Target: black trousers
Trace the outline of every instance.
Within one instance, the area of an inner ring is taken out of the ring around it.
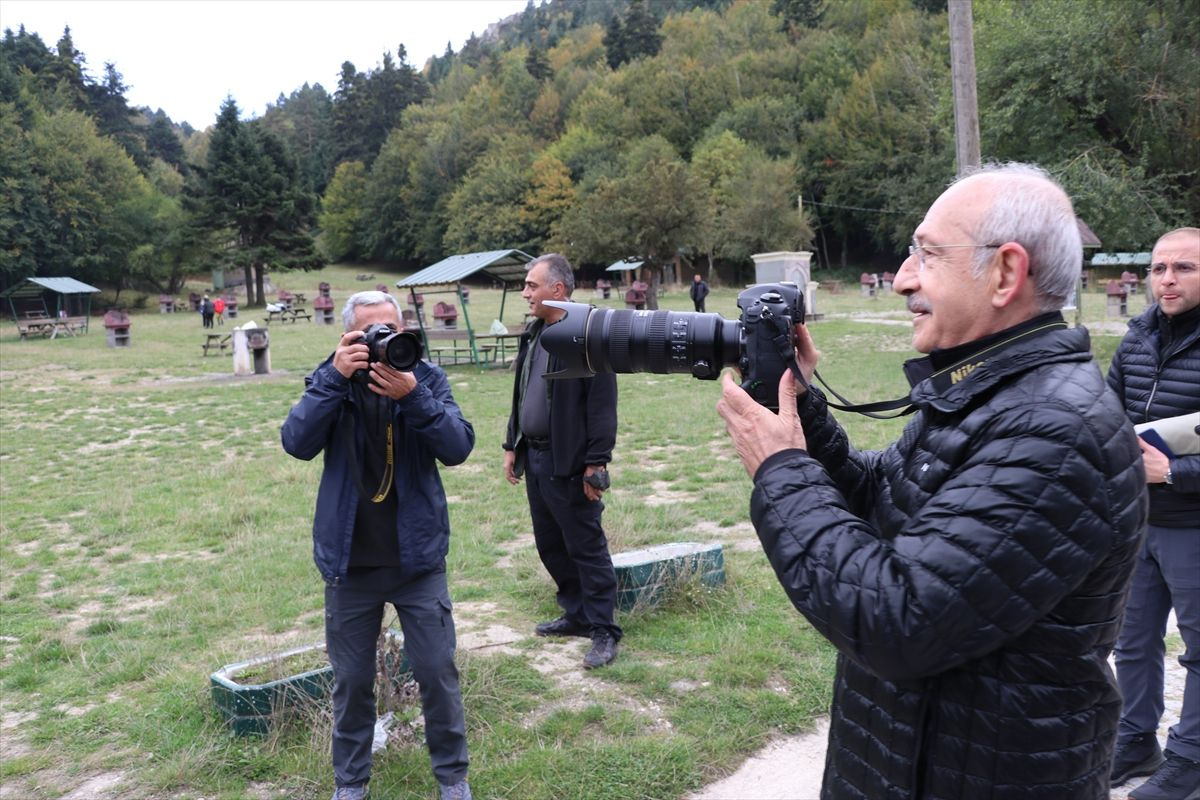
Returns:
[[[696,312],[705,313],[705,299],[701,298],[701,299],[693,299],[694,307]]]
[[[405,651],[419,686],[425,723],[425,735],[435,777],[440,784],[453,785],[467,776],[468,758],[464,715],[454,654],[456,641],[445,571],[430,573],[405,582],[396,568],[381,568],[349,574],[345,580],[326,585],[325,598],[327,651],[334,670],[332,760],[337,786],[358,786],[370,778],[376,709],[375,689],[377,641],[386,602],[395,606],[404,637]]]
[[[557,587],[557,601],[567,618],[590,627],[594,632],[606,631],[619,641],[623,630],[615,623],[616,578],[605,534],[601,525],[602,501],[589,501],[584,494],[581,475],[564,478],[554,477],[551,451],[529,448],[526,460],[526,490],[530,506],[535,542],[541,560]]]

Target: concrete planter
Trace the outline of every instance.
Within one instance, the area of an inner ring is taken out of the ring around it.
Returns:
[[[325,699],[332,689],[334,676],[325,654],[325,643],[321,642],[224,666],[210,675],[211,695],[218,712],[235,736],[264,735],[289,713]],[[384,660],[388,671],[395,681],[411,670],[403,653],[403,636],[398,630],[388,629],[389,647]],[[394,653],[399,653],[399,663],[393,664]]]
[[[612,558],[617,579],[617,606],[622,611],[655,606],[664,600],[675,586],[693,579],[710,588],[723,586],[725,581],[723,553],[721,545],[717,543],[706,544],[684,542],[659,545],[637,550],[614,554]]]

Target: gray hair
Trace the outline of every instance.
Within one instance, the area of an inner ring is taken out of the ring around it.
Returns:
[[[555,253],[549,253],[541,256],[528,263],[525,270],[530,271],[537,265],[543,263],[547,265],[550,281],[564,284],[565,293],[568,297],[572,294],[575,286],[573,270],[569,262],[565,256]]]
[[[383,303],[390,303],[396,308],[398,320],[403,320],[401,305],[396,298],[386,292],[374,290],[357,292],[348,298],[342,312],[342,318],[345,332],[354,329],[356,309],[361,306],[371,306]]]
[[[1070,199],[1061,186],[1047,172],[1036,165],[1011,162],[1003,164],[988,164],[957,180],[955,184],[968,180],[992,178],[993,200],[974,233],[975,240],[980,243],[1018,242],[1029,253],[1031,275],[1039,311],[1060,311],[1075,286],[1082,268],[1083,252],[1079,229]],[[984,248],[975,254],[971,273],[976,277],[982,275],[992,253]]]

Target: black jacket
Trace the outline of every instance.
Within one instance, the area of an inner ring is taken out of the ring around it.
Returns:
[[[555,477],[571,477],[581,475],[587,465],[607,465],[611,460],[617,429],[617,392],[616,375],[609,373],[601,373],[589,378],[552,379],[545,381],[549,395],[550,443]],[[519,427],[523,367],[531,346],[546,323],[537,319],[522,336],[514,368],[516,375],[513,391],[512,406],[503,448],[516,451],[515,473],[521,475],[524,469],[526,446]],[[561,370],[561,361],[551,353],[548,357],[548,372]]]
[[[1121,399],[1128,417],[1136,424],[1200,411],[1200,306],[1171,320],[1155,305],[1129,322],[1129,330],[1116,351],[1108,373],[1108,383]],[[1153,484],[1149,486],[1150,502],[1150,522],[1156,526],[1195,528],[1200,522],[1200,455],[1179,455],[1171,459],[1172,484]]]
[[[839,651],[822,797],[885,800],[904,798],[1106,800],[1121,697],[1106,659],[1117,636],[1130,575],[1145,526],[1146,492],[1135,434],[1090,356],[1087,330],[1065,328],[1060,315],[1046,315],[1054,324],[1013,329],[1022,333],[961,359],[916,384],[910,395],[918,410],[898,442],[882,452],[855,451],[815,389],[797,403],[810,451],[790,450],[767,458],[756,474],[750,512],[765,551],[793,604]]]

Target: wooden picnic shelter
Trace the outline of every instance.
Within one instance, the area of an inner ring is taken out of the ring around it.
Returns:
[[[7,299],[11,314],[22,339],[34,334],[56,338],[59,333],[74,334],[88,331],[92,295],[98,293],[99,289],[70,277],[29,277],[0,292],[0,298]],[[47,300],[48,296],[54,299],[52,303]]]
[[[507,295],[510,289],[520,290],[523,286],[527,265],[534,257],[518,249],[509,249],[452,255],[395,283],[396,287],[407,291],[409,308],[403,312],[405,327],[418,329],[423,339],[427,357],[441,364],[445,361],[452,363],[468,362],[478,366],[505,359],[509,344],[513,344],[522,331],[509,329],[507,333],[484,332],[476,333],[470,321],[467,303],[469,289],[463,286],[464,279],[481,275],[500,283],[503,288],[499,317],[502,322]],[[427,323],[423,310],[425,294],[434,295],[453,295],[458,301],[457,307],[439,302],[432,327]],[[461,313],[463,327],[459,327],[457,317]]]

